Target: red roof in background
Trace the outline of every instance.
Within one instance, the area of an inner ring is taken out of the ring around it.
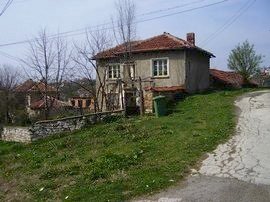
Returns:
[[[18,92],[25,92],[32,88],[35,83],[32,79],[30,79],[28,80],[16,87],[15,91]]]
[[[41,92],[39,91],[44,92],[45,92],[45,84],[42,82],[38,82],[40,83],[36,83],[29,91],[34,92],[34,91]],[[47,85],[47,91],[50,92],[56,92],[56,90],[53,86]]]
[[[171,91],[175,92],[177,91],[180,92],[185,92],[185,87],[183,86],[173,86],[169,87],[165,86],[166,87],[146,87],[145,89],[146,91],[161,92],[173,92]]]
[[[70,103],[61,101],[57,99],[52,97],[48,97],[48,105],[55,109],[57,109],[63,107],[72,107],[72,105]],[[44,98],[32,103],[31,104],[30,108],[34,110],[38,110],[46,108],[45,107],[45,96]]]
[[[231,85],[235,87],[241,87],[244,83],[243,77],[238,73],[230,71],[225,71],[214,69],[210,69],[210,75],[211,75],[213,79],[220,80],[218,81],[225,83],[223,84]]]
[[[31,79],[30,79],[26,81],[20,85],[14,90],[17,92],[45,92],[45,84],[42,82],[35,82]],[[53,87],[49,85],[47,87],[47,91],[50,92],[56,92],[56,89]]]
[[[214,57],[215,56],[211,53],[198,47],[187,41],[174,36],[170,34],[165,32],[164,34],[160,35],[144,40],[131,42],[131,49],[133,53],[154,51],[167,50],[192,49],[194,49],[205,53],[212,57]],[[125,45],[123,44],[107,50],[99,53],[94,57],[94,59],[103,58],[109,58],[116,57],[120,54],[124,53],[125,51]]]

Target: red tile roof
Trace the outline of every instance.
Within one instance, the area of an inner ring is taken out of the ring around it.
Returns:
[[[146,87],[145,89],[146,91],[161,92],[185,92],[185,87],[183,86],[173,86],[169,87],[166,86],[162,87]]]
[[[144,40],[139,41],[135,41],[131,43],[131,49],[133,53],[146,52],[154,51],[167,50],[193,49],[200,51],[205,53],[212,57],[214,57],[215,56],[211,53],[205,50],[200,48],[185,40],[179,38],[168,33],[163,33],[165,34],[160,35]],[[111,58],[116,57],[120,54],[123,54],[125,51],[125,45],[123,44],[107,50],[99,53],[95,56],[94,55],[94,59],[107,58]]]
[[[45,90],[45,86],[44,82],[35,82],[31,79],[30,79],[26,81],[20,85],[14,90],[17,92],[44,92]],[[50,92],[56,92],[56,89],[52,86],[48,85],[47,87],[47,91]]]
[[[218,81],[223,83],[229,85],[236,87],[241,87],[244,83],[243,77],[239,74],[235,72],[230,72],[214,69],[210,69],[210,74],[213,79],[218,80]]]
[[[48,97],[48,105],[55,109],[58,109],[62,107],[72,107],[72,105],[70,103],[61,101],[52,97]],[[31,104],[30,108],[34,110],[38,110],[46,108],[45,107],[45,96],[44,98],[32,103]]]

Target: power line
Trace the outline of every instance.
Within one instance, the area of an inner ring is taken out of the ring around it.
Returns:
[[[246,12],[256,1],[257,0],[250,0],[245,3],[243,7],[242,7],[230,18],[219,28],[213,33],[204,40],[203,39],[202,46],[204,46],[209,43],[209,42],[213,40],[220,34],[228,28]]]
[[[140,14],[137,16],[142,16],[155,14],[156,13],[168,11],[172,10],[176,10],[176,9],[189,6],[194,4],[201,3],[207,0],[198,0],[196,1],[190,2],[185,4],[177,5],[173,7],[168,7],[170,8],[163,9],[152,11],[145,13]]]
[[[223,0],[221,1],[220,1],[213,3],[205,5],[198,7],[192,8],[185,10],[177,12],[171,13],[172,14],[167,14],[156,17],[151,18],[144,20],[142,20],[138,23],[150,21],[163,18],[171,16],[180,14],[190,12],[192,11],[201,9],[217,5],[228,1],[230,0]]]
[[[205,5],[198,7],[192,8],[185,10],[168,14],[155,17],[142,20],[136,22],[134,23],[138,23],[137,24],[149,21],[153,21],[154,20],[171,16],[175,15],[192,11],[200,9],[205,8],[219,4],[229,1],[230,0],[224,0],[222,1],[217,2],[210,4]],[[10,59],[15,61],[19,62],[23,61],[21,59],[11,55],[5,52],[1,51],[0,50],[0,55],[4,56]],[[31,40],[26,40],[24,41],[17,42],[6,44],[4,44],[0,45],[0,47],[13,45],[25,43],[29,43],[30,41]],[[86,33],[84,32],[81,33],[73,34],[62,36],[64,37],[80,35]],[[95,31],[99,31],[107,29],[113,29],[113,27],[109,27],[109,28],[100,29],[96,30],[92,30]],[[56,34],[54,35],[50,35],[54,37],[57,36]],[[36,39],[32,39],[32,40],[36,40],[37,38]]]
[[[224,0],[220,1],[209,4],[180,11],[162,15],[150,18],[137,21],[135,24],[139,24],[145,22],[152,21],[154,20],[163,18],[176,15],[193,11],[209,7],[229,1],[230,0]],[[60,36],[65,37],[76,36],[80,35],[85,34],[86,29],[90,29],[90,27],[86,28],[68,31],[57,34],[50,35],[49,38],[54,38]],[[20,41],[9,43],[4,44],[0,44],[0,48],[1,47],[16,45],[23,44],[27,43],[32,42],[38,39],[39,38],[35,38],[33,39]],[[91,31],[95,31],[110,30],[114,28],[115,27],[107,27],[103,28],[94,30]],[[175,9],[173,8],[168,8],[166,9],[165,9],[157,11],[152,11],[156,13],[159,12],[169,11],[167,10],[169,9]],[[196,3],[200,2],[199,1],[195,1],[190,3],[182,5],[182,7]],[[97,27],[97,28],[104,25],[108,25],[111,23],[105,23],[103,24],[94,26]],[[143,15],[150,15],[151,12],[147,12],[149,13],[140,14]],[[73,32],[77,32],[82,30],[84,30],[83,32],[75,33]]]
[[[32,1],[30,0],[16,0],[18,1],[14,0],[13,0],[12,4],[23,3],[28,1]],[[0,5],[6,4],[7,3],[1,2]]]
[[[71,34],[72,35],[67,35],[67,37],[70,36],[74,36],[78,35],[85,34],[86,29],[90,29],[97,28],[107,25],[111,25],[111,22],[106,22],[108,23],[105,23],[97,25],[91,27],[87,27],[73,30],[68,31],[59,33],[58,34],[54,34],[47,37],[55,37],[68,34]],[[172,10],[178,8],[184,7],[198,3],[205,1],[206,0],[198,0],[200,1],[196,1],[184,4],[178,5],[174,7],[166,8],[168,9],[157,10],[140,14],[137,16],[145,16],[153,14],[160,12],[162,12]],[[29,43],[29,41],[34,41],[37,39],[29,39],[31,40],[26,40],[15,42],[4,44],[0,45],[0,47],[14,45],[20,44]],[[70,33],[74,33],[72,32],[80,32],[77,34],[72,34]],[[109,29],[113,29],[113,26],[112,28]],[[24,1],[28,1],[26,0],[24,0]],[[97,31],[99,31],[98,29]]]
[[[177,5],[173,7],[171,7],[164,9],[156,10],[144,13],[139,14],[136,16],[145,16],[154,14],[167,11],[174,10],[182,7],[186,7],[194,4],[201,3],[207,0],[198,0],[196,1],[190,2],[185,4]],[[54,37],[56,36],[69,34],[75,32],[81,32],[77,34],[79,35],[83,33],[84,34],[86,29],[90,29],[97,28],[108,25],[111,25],[111,22],[107,22],[105,23],[89,27],[86,27],[73,30],[63,32],[56,34],[51,35],[48,37]],[[7,45],[11,45],[27,43],[30,41],[28,40],[24,40],[22,41],[11,43],[0,45],[0,46]],[[30,0],[23,0],[19,1],[19,0],[15,2],[18,3],[22,3]],[[34,39],[29,40],[32,41],[36,39]],[[73,35],[67,35],[70,36],[75,36]]]
[[[13,1],[14,0],[9,0],[4,4],[4,8],[0,11],[0,15],[1,17],[8,8],[9,8]]]
[[[0,50],[0,55],[4,56],[4,57],[8,58],[17,62],[21,62],[22,60],[19,58],[11,55],[5,52],[1,51]]]

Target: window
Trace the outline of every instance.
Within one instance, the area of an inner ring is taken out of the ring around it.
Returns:
[[[120,78],[120,65],[116,64],[118,65],[110,65],[108,69],[108,79],[115,79]]]
[[[78,100],[78,107],[81,108],[82,108],[82,100]]]
[[[133,79],[135,79],[135,65],[133,64],[134,65],[130,65],[130,77]]]
[[[71,105],[74,106],[75,106],[75,100],[71,100]]]
[[[88,99],[86,101],[86,107],[90,107],[91,103],[91,101],[92,100]]]
[[[152,59],[152,64],[153,76],[156,77],[162,77],[170,75],[168,73],[168,59],[154,59],[153,61]]]
[[[123,64],[123,67],[126,72],[128,68],[130,71],[129,72],[130,74],[129,75],[131,79],[135,79],[135,64],[133,63],[129,63],[127,64]]]

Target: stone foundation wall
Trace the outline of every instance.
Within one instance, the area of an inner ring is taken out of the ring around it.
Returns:
[[[144,104],[145,112],[148,113],[152,113],[153,111],[153,92],[151,91],[145,91],[144,94]]]
[[[89,125],[104,121],[106,119],[111,117],[118,116],[123,114],[123,109],[118,111],[110,112],[104,112],[86,115],[82,116],[78,116],[70,117],[62,119],[37,122],[31,126],[26,128],[20,127],[4,127],[1,133],[1,139],[5,141],[25,142],[29,142],[44,138],[52,135],[61,133],[65,132],[69,132],[81,129],[86,126]]]
[[[157,96],[162,95],[166,97],[167,99],[167,101],[172,102],[178,101],[184,98],[185,94],[181,92],[159,92],[145,91],[144,94],[144,102],[145,112],[148,113],[153,113],[154,109],[153,111],[154,104],[153,103],[153,98]]]
[[[31,133],[27,127],[4,127],[1,134],[1,138],[3,141],[7,141],[24,142],[31,142]]]

